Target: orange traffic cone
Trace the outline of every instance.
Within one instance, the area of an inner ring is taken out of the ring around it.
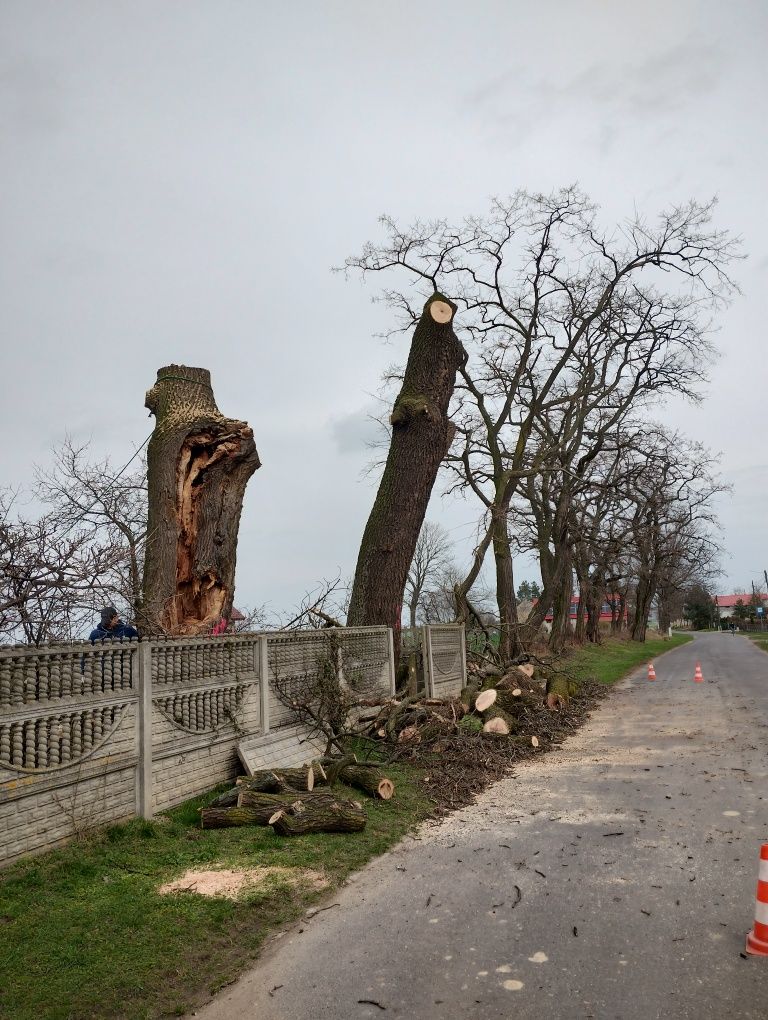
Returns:
[[[746,939],[746,952],[753,955],[768,956],[768,843],[761,846],[756,899],[754,927]]]
[[[652,661],[648,666],[648,680],[656,680],[656,674]]]
[[[698,661],[696,664],[694,676],[694,681],[699,683],[704,682],[704,678],[702,673],[701,666]]]

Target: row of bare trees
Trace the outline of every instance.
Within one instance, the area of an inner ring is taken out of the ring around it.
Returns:
[[[716,569],[717,542],[712,500],[721,489],[711,459],[700,446],[651,422],[654,406],[672,396],[698,401],[712,354],[713,318],[736,290],[728,268],[739,252],[734,238],[712,226],[713,205],[688,202],[650,222],[638,216],[608,231],[601,227],[596,209],[576,187],[547,195],[519,192],[456,226],[441,221],[404,228],[384,218],[385,239],[346,261],[347,271],[395,275],[383,298],[400,314],[397,329],[414,329],[410,352],[390,419],[391,440],[381,483],[361,544],[352,589],[329,581],[316,599],[310,592],[286,625],[330,623],[345,613],[349,624],[387,624],[398,630],[405,607],[411,621],[447,618],[449,590],[458,620],[481,622],[477,584],[491,551],[501,659],[515,660],[551,614],[551,648],[559,650],[570,631],[570,609],[576,585],[580,593],[577,637],[598,641],[600,608],[610,595],[621,621],[625,605],[633,605],[632,637],[643,641],[654,602],[664,625],[680,592],[693,578],[704,583]],[[109,600],[138,614],[147,594],[146,548],[155,545],[154,564],[167,563],[171,590],[222,592],[217,604],[231,605],[232,578],[208,586],[191,551],[180,582],[178,542],[160,540],[157,526],[148,538],[146,476],[142,465],[118,471],[107,461],[92,464],[85,450],[66,442],[51,469],[38,473],[35,496],[44,513],[27,520],[17,497],[0,499],[0,633],[36,642],[80,634],[95,605]],[[445,552],[445,534],[424,519],[438,471],[443,470],[446,490],[476,504],[479,522],[476,546],[467,570],[460,573]],[[523,552],[538,559],[543,589],[527,620],[519,621],[512,561]],[[188,375],[202,370],[173,366],[159,380],[165,388],[196,385],[194,407],[209,392]],[[199,475],[216,488],[219,453],[201,444]],[[227,565],[233,574],[239,510],[227,530]],[[176,455],[165,458],[163,470],[179,473]],[[170,434],[161,413],[154,436]]]
[[[599,609],[608,593],[622,601],[633,595],[632,638],[643,640],[654,600],[664,622],[670,598],[693,576],[702,580],[714,569],[717,546],[712,500],[720,489],[709,455],[700,446],[649,422],[653,407],[673,395],[697,402],[713,352],[710,339],[714,317],[736,290],[728,268],[739,253],[736,240],[712,226],[713,205],[691,201],[667,211],[653,223],[639,216],[609,231],[601,228],[595,207],[574,187],[546,195],[522,192],[492,203],[488,216],[470,218],[455,226],[440,220],[404,228],[384,217],[385,238],[346,261],[346,271],[392,274],[394,281],[382,296],[398,313],[400,330],[423,322],[422,302],[432,294],[456,307],[452,326],[464,349],[449,415],[450,444],[443,461],[448,491],[474,498],[482,516],[470,569],[453,585],[459,620],[478,616],[470,595],[492,549],[499,624],[499,654],[505,661],[519,656],[546,616],[552,614],[551,646],[557,651],[567,636],[575,582],[581,592],[578,636],[599,641]],[[543,585],[541,596],[525,624],[518,622],[512,557],[519,552],[532,552],[538,557]],[[400,540],[413,549],[422,519],[399,517]],[[378,609],[381,617],[399,618],[400,607],[394,603]],[[382,515],[389,491],[382,485],[375,509]],[[362,548],[358,576],[368,568]]]

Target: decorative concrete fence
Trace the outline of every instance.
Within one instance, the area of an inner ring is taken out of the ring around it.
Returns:
[[[316,674],[331,655],[345,682],[365,698],[394,694],[395,668],[391,630],[384,628],[351,628],[188,639],[0,647],[0,865],[58,845],[87,829],[165,810],[232,778],[239,770],[236,745],[247,736],[259,749],[265,763],[286,764],[312,756],[301,747],[303,736],[285,702],[285,691]],[[457,693],[464,681],[463,627],[429,627],[428,649],[435,670],[432,691],[439,697]]]

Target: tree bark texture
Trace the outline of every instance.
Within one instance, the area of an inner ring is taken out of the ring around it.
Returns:
[[[217,410],[208,370],[171,364],[159,370],[157,381],[147,394],[145,404],[157,420],[148,448],[148,533],[145,556],[143,622],[147,630],[183,636],[204,633],[222,618],[229,619],[233,603],[238,530],[246,483],[260,464],[251,428],[245,422],[226,418]]]
[[[367,819],[366,813],[360,805],[350,801],[313,801],[308,800],[295,803],[285,810],[281,810],[272,816],[270,823],[277,834],[284,836],[318,832],[353,832],[360,831],[365,827]]]
[[[394,783],[375,768],[355,765],[348,765],[340,770],[339,777],[343,783],[361,790],[372,797],[386,800],[390,800],[394,793]]]
[[[403,596],[409,570],[439,467],[449,448],[453,431],[447,412],[454,388],[456,373],[466,354],[452,327],[456,306],[436,292],[428,300],[414,332],[401,390],[395,402],[391,417],[392,433],[390,448],[380,486],[364,532],[359,553],[347,621],[350,626],[385,625],[394,629],[398,645]]]
[[[254,792],[273,793],[283,793],[290,790],[299,791],[312,791],[315,784],[315,769],[313,765],[306,765],[298,768],[288,768],[272,770],[260,770],[249,776],[241,777],[237,782],[240,787]]]
[[[517,604],[514,587],[513,565],[506,506],[493,509],[493,544],[496,580],[496,591],[500,625],[499,642],[499,656],[502,663],[508,663],[521,654],[522,648],[518,632]]]
[[[656,584],[654,580],[642,576],[637,584],[635,607],[635,612],[631,629],[631,640],[645,643],[649,617],[656,590]]]

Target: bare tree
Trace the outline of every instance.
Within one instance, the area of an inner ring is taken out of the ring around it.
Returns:
[[[713,474],[714,461],[711,454],[701,445],[658,430],[647,435],[643,469],[638,475],[632,496],[634,507],[632,518],[634,571],[636,578],[635,610],[631,630],[633,640],[644,641],[651,607],[659,592],[682,585],[686,576],[704,577],[717,569],[717,558],[720,550],[717,520],[712,507],[713,498],[727,489]]]
[[[387,237],[381,245],[367,244],[360,256],[346,260],[347,267],[367,272],[399,271],[409,278],[410,290],[386,290],[383,297],[410,323],[414,319],[413,302],[431,286],[449,293],[459,309],[461,338],[471,357],[462,370],[453,416],[457,431],[452,453],[455,483],[475,494],[484,509],[485,528],[465,583],[456,587],[460,601],[479,574],[486,551],[493,544],[501,625],[501,657],[511,657],[519,648],[508,520],[511,500],[523,480],[541,477],[546,470],[560,472],[561,503],[543,547],[553,542],[554,570],[537,611],[545,614],[556,594],[564,606],[572,572],[565,543],[571,489],[565,481],[584,456],[583,473],[600,448],[599,438],[588,450],[586,421],[600,411],[606,429],[645,391],[673,390],[694,397],[707,360],[709,315],[735,290],[726,268],[737,252],[733,239],[711,227],[712,204],[686,203],[663,214],[655,226],[638,217],[610,234],[600,230],[594,208],[576,188],[567,188],[547,196],[521,193],[493,202],[489,216],[469,218],[457,227],[440,220],[403,229],[387,217],[383,221]]]
[[[108,551],[111,565],[108,574],[100,576],[99,583],[111,600],[130,606],[133,617],[140,611],[142,584],[144,545],[146,537],[147,515],[146,463],[141,452],[136,455],[137,466],[135,470],[115,469],[109,457],[93,459],[90,444],[75,445],[69,436],[53,450],[54,457],[52,467],[36,469],[36,496],[49,509],[48,519],[60,532],[81,534],[92,548]]]
[[[95,544],[87,531],[63,528],[52,515],[44,515],[31,521],[16,514],[13,497],[0,491],[0,636],[37,645],[50,640],[70,640],[81,635],[96,605],[112,595],[103,582],[115,571],[117,557],[114,549]]]
[[[440,524],[428,520],[423,523],[406,581],[404,603],[408,610],[410,627],[415,628],[417,624],[417,611],[423,610],[435,589],[439,587],[451,565],[451,554],[452,544],[449,535]]]

